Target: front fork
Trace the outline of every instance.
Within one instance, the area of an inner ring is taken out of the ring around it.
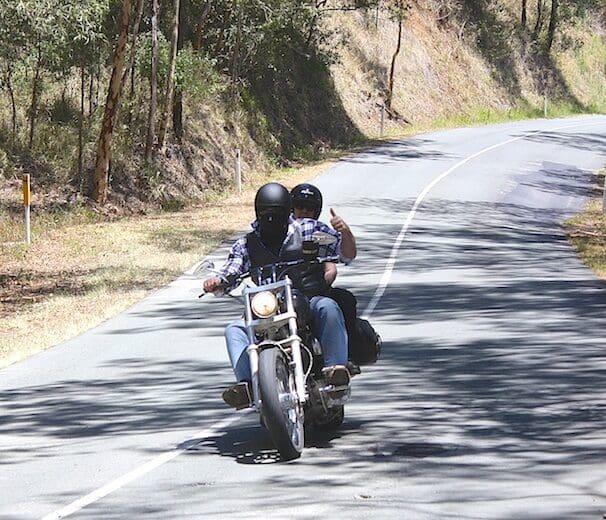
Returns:
[[[307,396],[305,385],[305,377],[303,369],[303,365],[301,351],[301,341],[298,332],[296,317],[290,317],[288,323],[291,340],[291,350],[292,364],[294,365],[295,385],[300,405],[306,402]],[[293,301],[291,284],[289,282],[286,287],[286,294],[287,310],[292,316],[296,316]]]
[[[301,342],[298,332],[296,317],[290,317],[288,323],[290,336],[289,340],[290,346],[291,367],[294,367],[295,387],[299,404],[305,403],[308,397],[305,385],[305,374],[303,369],[303,365],[301,351]],[[258,370],[259,372],[259,346],[255,342],[254,331],[251,327],[247,327],[247,331],[249,342],[247,350],[249,357],[252,380],[253,401],[256,408],[260,411],[261,403],[259,381]],[[289,282],[285,288],[287,307],[287,311],[292,316],[296,316],[294,309],[291,284]],[[250,309],[250,305],[245,305],[245,317],[246,323],[252,322],[252,315]]]

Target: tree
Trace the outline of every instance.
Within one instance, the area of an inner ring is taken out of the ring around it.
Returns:
[[[547,52],[550,52],[553,43],[554,37],[558,22],[558,0],[552,0],[551,10],[547,36],[546,47]]]
[[[522,0],[521,13],[521,24],[523,28],[526,28],[527,22],[527,0]]]
[[[395,69],[396,61],[401,49],[401,45],[403,22],[411,6],[405,0],[395,0],[390,7],[392,19],[395,19],[398,25],[398,32],[396,48],[392,56],[388,81],[388,87],[385,102],[385,107],[389,114],[391,114],[391,110],[393,97]]]
[[[536,12],[537,10],[536,20],[532,38],[535,41],[537,41],[542,28],[543,20],[543,0],[537,0],[537,7]]]
[[[0,0],[0,60],[2,64],[0,71],[0,89],[7,92],[11,107],[11,132],[13,143],[17,139],[17,104],[15,94],[14,77],[18,68],[24,66],[24,58],[27,52],[28,42],[28,31],[29,23],[26,9],[19,9],[20,4],[7,0]]]
[[[121,82],[121,88],[123,89],[130,74],[131,82],[130,98],[131,102],[134,94],[134,80],[135,68],[134,68],[136,57],[136,46],[139,33],[139,29],[143,12],[143,0],[138,0],[137,3],[135,19],[131,39],[130,57],[128,65],[124,71]],[[132,122],[132,104],[129,108],[129,122]]]
[[[65,67],[65,74],[69,75],[73,63],[78,64],[80,71],[80,111],[78,119],[78,177],[83,180],[84,160],[84,137],[86,78],[87,72],[92,78],[100,60],[106,39],[103,30],[103,22],[109,7],[106,1],[92,0],[83,0],[76,4],[69,4],[64,10],[66,16],[68,51],[68,58]]]
[[[33,71],[30,106],[28,110],[29,120],[28,148],[32,149],[45,72],[65,70],[64,64],[66,60],[68,44],[67,18],[66,11],[57,0],[32,0],[28,2],[18,3],[19,7],[25,9],[26,25],[26,40],[29,44],[26,48],[26,61],[33,64]]]
[[[158,59],[158,27],[159,5],[159,0],[152,0],[152,14],[151,33],[152,37],[151,56],[150,96],[150,100],[148,116],[148,126],[145,150],[145,160],[148,164],[152,158],[153,149],[155,137],[156,114],[157,108],[157,81]]]
[[[170,116],[170,111],[173,105],[173,98],[175,75],[177,53],[179,26],[179,20],[180,0],[174,0],[174,4],[171,39],[171,54],[168,74],[166,82],[166,88],[163,107],[163,114],[161,118],[158,140],[158,148],[161,150],[164,146],[165,139]]]
[[[109,176],[109,165],[111,157],[111,145],[116,116],[119,106],[122,90],[122,79],[131,10],[131,0],[123,0],[121,14],[120,30],[114,54],[113,67],[98,144],[96,164],[93,177],[93,198],[99,203],[106,203],[107,195]]]

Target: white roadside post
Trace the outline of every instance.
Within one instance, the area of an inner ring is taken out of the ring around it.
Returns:
[[[30,178],[30,174],[26,174],[22,176],[23,188],[23,199],[25,219],[25,240],[27,244],[31,244],[31,228],[30,217],[31,195]]]
[[[602,210],[603,214],[606,214],[606,171],[604,177],[605,177],[604,184],[603,199]]]
[[[242,180],[241,175],[241,153],[239,147],[236,151],[235,177],[235,183],[238,194],[241,194],[241,184]]]
[[[545,91],[544,94],[544,117],[547,118],[548,116],[548,104],[547,91]]]

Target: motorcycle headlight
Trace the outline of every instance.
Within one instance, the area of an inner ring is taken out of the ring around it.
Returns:
[[[254,314],[260,318],[267,318],[273,316],[278,309],[278,302],[275,294],[269,291],[265,291],[257,294],[251,299],[251,307]]]

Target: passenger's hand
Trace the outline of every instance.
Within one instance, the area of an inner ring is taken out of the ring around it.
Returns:
[[[216,277],[211,277],[205,280],[203,286],[205,292],[214,292],[218,289],[221,284],[221,280],[220,278],[215,276]]]
[[[340,216],[336,214],[333,208],[330,208],[330,212],[331,216],[330,223],[335,230],[343,233],[349,231],[349,227],[344,220]]]
[[[337,267],[335,263],[331,262],[325,262],[324,265],[324,278],[328,285],[332,285],[336,279],[337,273]]]

